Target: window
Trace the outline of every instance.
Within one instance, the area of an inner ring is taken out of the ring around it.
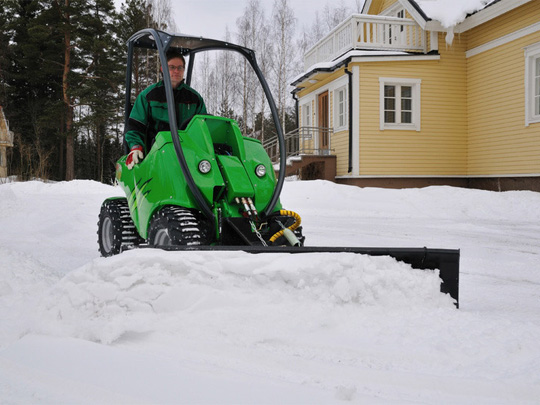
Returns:
[[[401,10],[397,12],[396,17],[404,19],[405,17],[405,12],[402,8]],[[404,31],[404,27],[405,26],[401,25],[400,30],[402,32]]]
[[[525,83],[526,107],[525,105],[526,113],[526,125],[534,123],[540,122],[540,43],[525,48]]]
[[[312,106],[311,101],[301,106],[302,118],[301,128],[300,136],[305,139],[311,139],[312,123]]]
[[[311,127],[312,125],[311,103],[309,103],[302,106],[302,126],[307,127]]]
[[[348,123],[347,110],[347,92],[345,86],[334,91],[334,131],[342,130],[346,129]]]
[[[380,78],[380,130],[390,129],[411,130],[420,131],[420,79]]]

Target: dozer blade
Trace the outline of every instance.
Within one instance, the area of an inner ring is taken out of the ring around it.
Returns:
[[[294,247],[280,246],[263,246],[259,245],[241,246],[214,246],[202,245],[200,246],[166,246],[160,247],[165,250],[184,251],[243,251],[254,254],[262,253],[351,253],[368,255],[373,256],[389,256],[408,264],[415,269],[432,270],[438,269],[441,282],[440,292],[449,294],[455,301],[455,305],[459,308],[459,267],[460,251],[451,249],[411,248],[357,247],[333,247],[311,246]]]

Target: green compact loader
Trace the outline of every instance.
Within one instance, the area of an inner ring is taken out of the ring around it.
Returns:
[[[187,122],[177,123],[174,107],[172,86],[168,70],[163,68],[163,77],[168,107],[170,130],[157,133],[154,143],[142,162],[128,170],[125,155],[116,164],[116,178],[126,197],[109,198],[102,204],[98,225],[98,244],[102,256],[110,256],[135,247],[154,247],[166,250],[241,250],[252,253],[307,253],[312,252],[353,253],[391,256],[419,269],[439,269],[441,279],[441,291],[450,294],[458,306],[459,250],[418,248],[384,248],[304,246],[304,238],[299,215],[282,207],[279,198],[284,183],[286,158],[284,137],[273,98],[252,50],[227,42],[179,34],[175,35],[152,29],[143,29],[128,39],[128,62],[126,74],[126,125],[131,109],[131,77],[134,48],[157,50],[162,66],[166,66],[166,51],[174,49],[189,57],[186,80],[189,86],[197,53],[216,50],[237,52],[245,58],[256,74],[264,92],[273,118],[278,140],[280,160],[279,175],[276,179],[273,165],[260,141],[244,136],[235,120],[211,115],[197,115]]]

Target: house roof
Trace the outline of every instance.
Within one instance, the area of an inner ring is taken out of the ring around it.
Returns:
[[[398,0],[402,5],[420,25],[423,29],[462,32],[473,27],[507,12],[512,9],[534,0]],[[374,0],[366,0],[362,9],[362,13],[367,13]],[[473,20],[472,23],[467,20]]]
[[[433,53],[423,54],[411,52],[397,51],[371,50],[354,50],[354,49],[347,52],[335,60],[328,62],[323,62],[313,65],[305,72],[300,74],[291,80],[291,86],[296,86],[318,74],[323,73],[331,73],[343,66],[348,64],[351,60],[356,61],[364,61],[366,62],[379,61],[383,59],[398,58],[401,60],[405,60],[405,58],[423,59],[431,59],[438,56],[437,52]]]

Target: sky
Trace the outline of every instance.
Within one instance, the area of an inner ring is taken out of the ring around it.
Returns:
[[[238,18],[242,15],[245,5],[249,2],[246,0],[171,0],[171,4],[174,11],[175,19],[179,32],[192,35],[218,39],[224,39],[227,25],[234,35],[234,27]],[[309,27],[314,19],[316,10],[321,13],[327,3],[336,3],[329,0],[291,0],[290,4],[294,11],[295,15],[298,20],[298,26],[297,33],[304,27]],[[274,0],[262,0],[262,2],[268,17],[271,13]],[[343,4],[352,10],[356,10],[356,0],[341,0]],[[117,5],[121,4],[122,0],[115,0]]]

